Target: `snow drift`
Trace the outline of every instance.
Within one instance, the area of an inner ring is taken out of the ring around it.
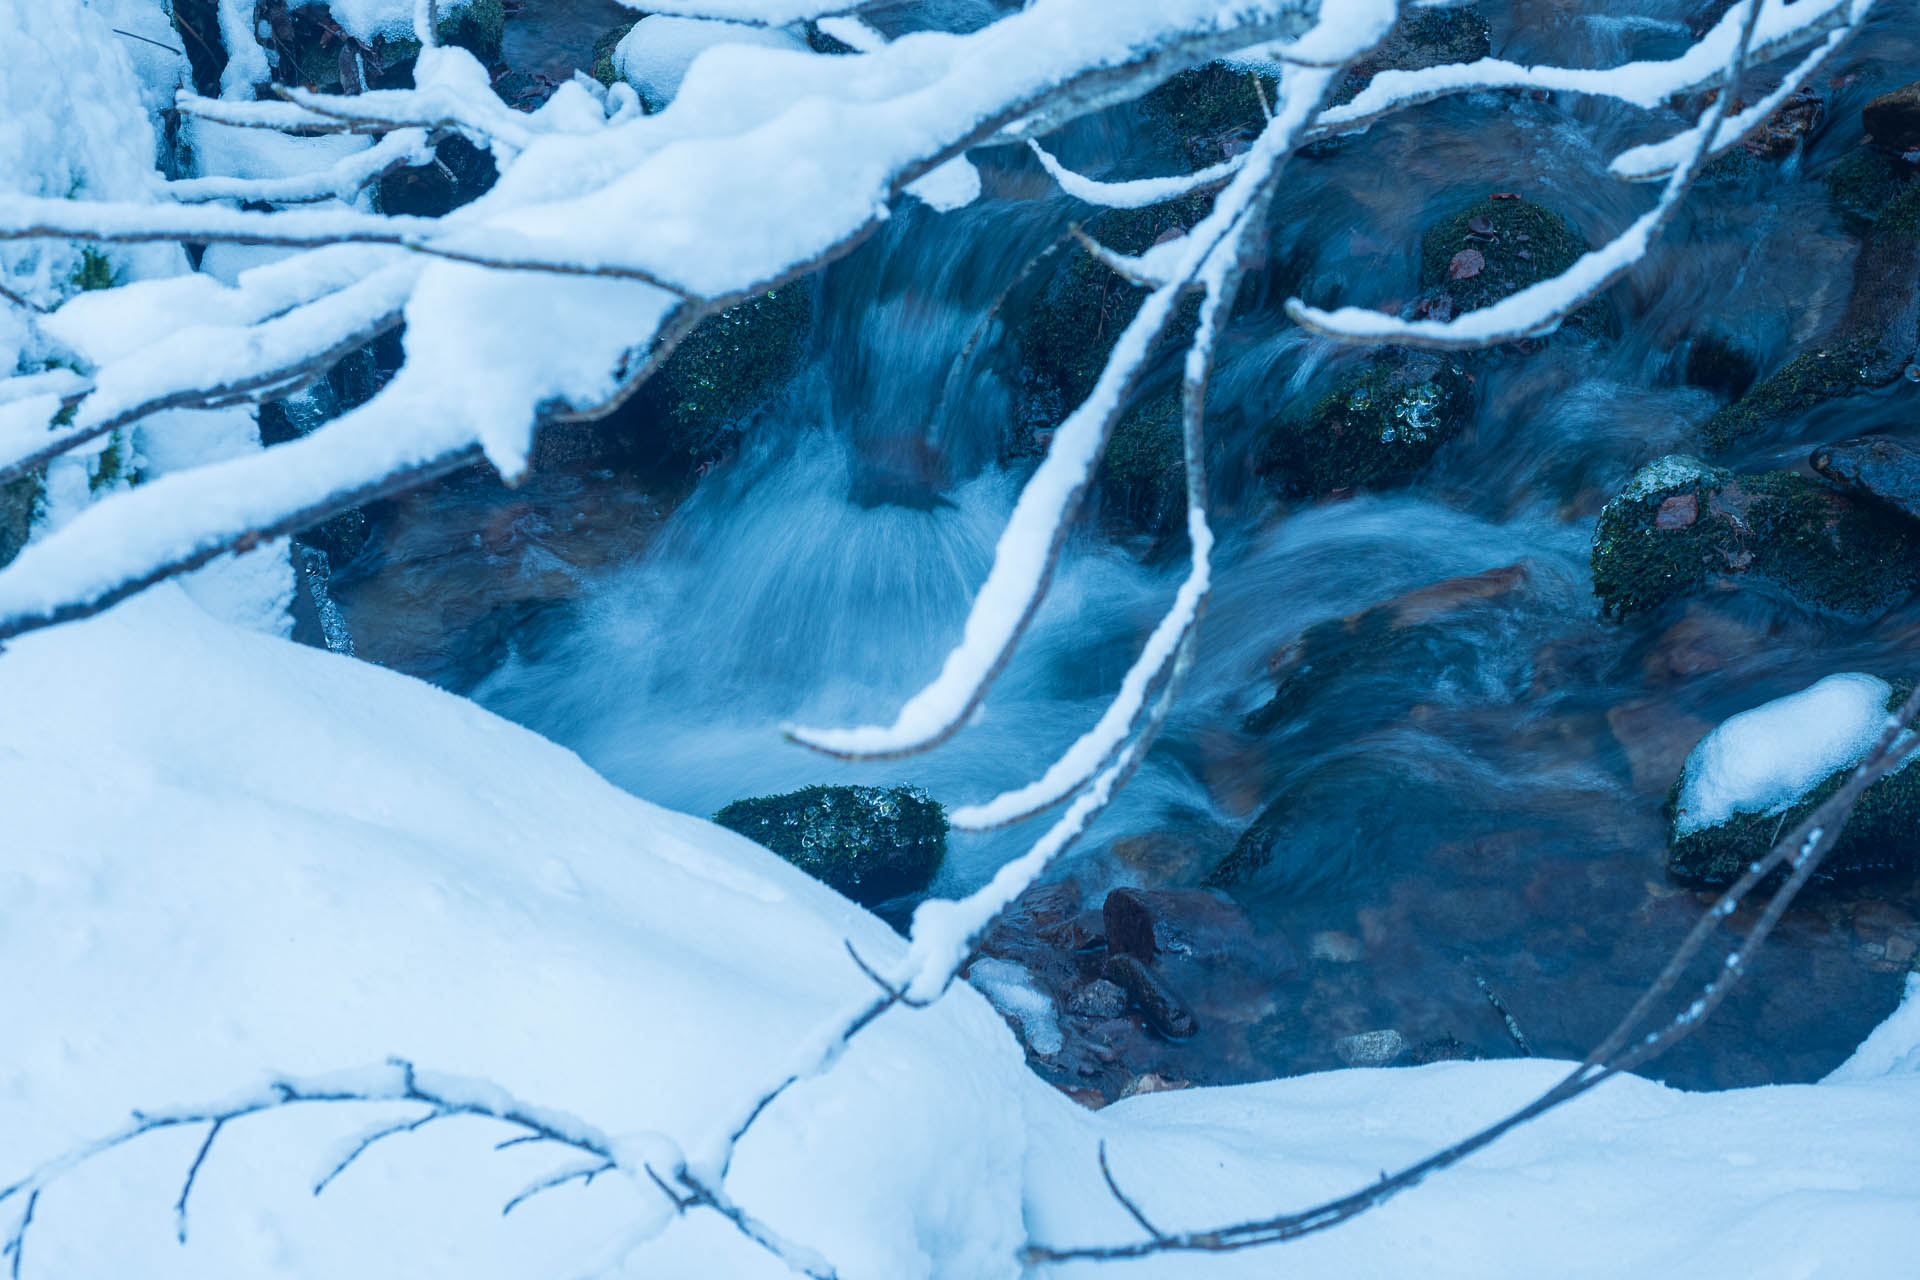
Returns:
[[[95,620],[20,639],[0,659],[0,803],[8,817],[0,901],[0,1184],[125,1122],[130,1110],[225,1098],[269,1075],[363,1067],[393,1056],[478,1079],[617,1135],[656,1130],[690,1146],[814,1026],[867,994],[844,944],[885,965],[903,946],[881,923],[739,836],[618,792],[567,752],[446,693],[373,667],[216,622],[170,586]],[[981,996],[961,985],[930,1010],[887,1013],[826,1076],[790,1090],[742,1142],[727,1188],[747,1208],[830,1259],[849,1280],[1017,1276],[1020,1244],[1135,1240],[1139,1231],[1100,1186],[1094,1149],[1107,1140],[1117,1176],[1165,1229],[1305,1206],[1458,1137],[1556,1079],[1563,1064],[1517,1061],[1333,1073],[1229,1089],[1147,1095],[1089,1114],[1028,1074],[1010,1032]],[[1687,1096],[1631,1077],[1613,1082],[1355,1223],[1274,1252],[1059,1269],[1059,1275],[1212,1276],[1434,1274],[1798,1276],[1896,1272],[1920,1217],[1920,1013],[1913,1000],[1828,1084]],[[626,1253],[632,1225],[659,1218],[660,1195],[636,1179],[557,1189],[502,1217],[505,1199],[566,1161],[535,1143],[494,1151],[503,1131],[483,1120],[449,1120],[380,1144],[316,1198],[311,1185],[355,1135],[407,1108],[353,1104],[290,1108],[230,1125],[195,1182],[182,1245],[173,1206],[204,1131],[155,1134],[77,1168],[45,1193],[25,1245],[22,1277],[444,1277],[558,1280],[605,1275],[755,1277],[786,1272],[714,1214],[695,1211]]]

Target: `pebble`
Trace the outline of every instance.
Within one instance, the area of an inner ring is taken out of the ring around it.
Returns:
[[[1068,1002],[1068,1012],[1077,1016],[1104,1020],[1122,1016],[1127,1006],[1127,994],[1119,985],[1102,977],[1086,984],[1073,993]]]
[[[1408,1042],[1398,1030],[1384,1029],[1359,1033],[1341,1038],[1334,1043],[1335,1053],[1346,1066],[1360,1068],[1386,1067],[1408,1050]]]
[[[1359,939],[1348,933],[1340,931],[1328,930],[1311,935],[1308,946],[1310,958],[1341,964],[1357,963],[1364,956],[1364,946]]]

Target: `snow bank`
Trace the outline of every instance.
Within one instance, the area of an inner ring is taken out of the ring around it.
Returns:
[[[616,47],[611,61],[620,75],[635,87],[650,110],[658,111],[674,98],[688,69],[700,54],[716,45],[751,45],[779,49],[806,51],[806,42],[782,29],[692,18],[652,15],[639,20]]]
[[[1731,717],[1696,746],[1686,762],[1675,818],[1675,838],[1724,823],[1738,812],[1765,816],[1785,812],[1828,775],[1859,762],[1886,727],[1890,686],[1882,679],[1866,674],[1844,673],[1826,677],[1809,688]]]
[[[569,753],[429,685],[215,622],[167,586],[100,618],[15,640],[0,659],[0,796],[7,832],[0,887],[0,1184],[147,1109],[232,1097],[270,1073],[309,1074],[376,1065],[392,1055],[493,1085],[640,1147],[657,1131],[688,1147],[821,1020],[864,994],[844,941],[881,967],[899,962],[903,944],[879,922],[737,835],[617,792]],[[742,1142],[727,1187],[741,1203],[859,1280],[1013,1280],[1022,1242],[1134,1241],[1139,1230],[1099,1187],[1096,1144],[1107,1141],[1117,1177],[1164,1227],[1199,1226],[1342,1193],[1459,1136],[1556,1079],[1563,1065],[1525,1060],[1332,1073],[1253,1086],[1141,1096],[1090,1114],[1028,1074],[1006,1024],[963,983],[929,1011],[885,1014],[827,1075],[791,1090]],[[1831,1083],[1698,1096],[1621,1078],[1359,1221],[1285,1249],[1049,1272],[1104,1277],[1377,1276],[1418,1268],[1433,1277],[1682,1275],[1712,1278],[1901,1273],[1920,1211],[1920,1015],[1911,1001]],[[650,1187],[609,1179],[547,1193],[503,1218],[505,1199],[570,1161],[537,1143],[496,1151],[500,1128],[479,1120],[442,1122],[375,1146],[316,1199],[310,1189],[348,1141],[407,1108],[305,1106],[239,1121],[224,1130],[192,1188],[186,1244],[176,1242],[173,1206],[205,1129],[154,1135],[79,1168],[41,1197],[21,1277],[558,1279],[594,1272],[659,1205]],[[604,1275],[732,1280],[788,1274],[712,1213],[693,1213]]]

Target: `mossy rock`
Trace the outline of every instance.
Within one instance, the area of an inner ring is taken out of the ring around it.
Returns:
[[[1670,455],[1643,467],[1601,513],[1593,539],[1591,558],[1595,593],[1605,614],[1622,618],[1699,591],[1715,580],[1752,576],[1770,582],[1806,606],[1851,616],[1875,615],[1903,599],[1920,583],[1920,537],[1912,523],[1874,503],[1858,500],[1792,472],[1741,475],[1689,458]]]
[[[613,63],[613,55],[619,44],[638,22],[637,16],[634,20],[619,24],[607,30],[594,43],[591,56],[592,75],[609,89],[621,78]]]
[[[909,894],[923,893],[937,872],[945,852],[948,823],[942,806],[919,788],[816,785],[788,794],[744,799],[725,806],[713,821],[753,840],[854,901],[870,907]]]
[[[88,246],[82,248],[80,258],[70,276],[69,283],[75,292],[84,292],[104,290],[112,287],[116,280],[117,272],[110,258],[95,248]]]
[[[467,49],[485,66],[496,67],[501,63],[506,17],[504,0],[469,0],[458,9],[442,0],[440,16],[436,25],[436,35],[440,45]],[[409,36],[376,39],[375,48],[383,68],[390,71],[405,65],[410,66],[420,53],[420,43]]]
[[[1420,285],[1446,295],[1455,314],[1485,307],[1568,269],[1589,249],[1587,242],[1562,216],[1520,197],[1486,197],[1442,220],[1427,231],[1422,240]],[[1596,336],[1609,329],[1606,304],[1596,298],[1569,316],[1562,326]],[[1470,251],[1479,255],[1481,266],[1454,279],[1456,257]]]
[[[1390,34],[1374,51],[1351,65],[1332,94],[1334,104],[1344,104],[1356,97],[1379,72],[1387,70],[1418,70],[1446,63],[1470,62],[1491,56],[1491,27],[1476,4],[1449,8],[1407,10]]]
[[[1137,313],[1146,295],[1141,288],[1123,279],[1076,245],[1068,247],[1020,324],[1018,339],[1021,367],[1019,435],[1006,452],[1015,455],[1036,451],[1033,433],[1053,429],[1091,393],[1121,332]],[[1210,205],[1206,196],[1192,196],[1146,208],[1109,210],[1088,222],[1085,230],[1096,239],[1119,253],[1138,254],[1151,247],[1163,233],[1188,229],[1204,217]],[[1189,299],[1168,331],[1170,336],[1191,330],[1198,303]],[[1166,351],[1174,337],[1166,337],[1159,350]]]
[[[1863,794],[1822,865],[1820,875],[1824,878],[1920,868],[1920,767],[1908,766],[1878,780]],[[1738,812],[1725,822],[1669,841],[1668,870],[1681,880],[1712,884],[1729,883],[1767,853],[1780,835],[1793,829],[1844,785],[1852,770],[1852,766],[1834,771],[1787,811],[1770,815]],[[1890,712],[1898,709],[1912,692],[1912,681],[1896,681],[1885,708]],[[1665,807],[1670,831],[1684,777],[1670,791]]]
[[[1833,165],[1825,179],[1830,201],[1836,210],[1855,223],[1869,225],[1876,223],[1912,189],[1920,168],[1869,145],[1855,148]]]
[[[1345,380],[1311,407],[1304,418],[1283,418],[1269,427],[1256,460],[1257,469],[1289,493],[1317,496],[1344,489],[1377,485],[1409,476],[1429,463],[1440,447],[1458,433],[1471,410],[1471,387],[1464,368],[1452,358],[1424,353],[1394,352]]]
[[[41,488],[38,476],[27,475],[0,485],[0,566],[10,563],[27,543]]]
[[[1865,231],[1847,309],[1833,332],[1819,344],[1788,361],[1737,402],[1717,412],[1705,425],[1705,439],[1713,448],[1725,448],[1739,439],[1792,419],[1821,404],[1894,383],[1911,359],[1919,329],[1911,299],[1920,284],[1920,180],[1901,176],[1895,166],[1902,164],[1862,148],[1848,156],[1828,176],[1829,191],[1837,208]]]
[[[685,339],[642,389],[641,398],[645,411],[662,424],[667,453],[697,464],[718,458],[732,447],[747,419],[767,402],[800,368],[812,329],[814,286],[810,279],[787,284],[708,318]]]
[[[1259,94],[1272,94],[1271,86],[1255,87],[1261,83],[1258,72],[1217,62],[1176,74],[1140,99],[1140,106],[1147,118],[1193,158],[1207,164],[1221,160],[1234,145],[1250,140],[1263,129],[1266,117]]]
[[[1717,449],[1832,400],[1843,398],[1885,385],[1880,371],[1891,354],[1884,345],[1868,340],[1854,340],[1818,347],[1791,359],[1735,403],[1720,410],[1709,419],[1703,430],[1708,443]]]
[[[374,188],[376,205],[382,213],[423,217],[441,217],[485,194],[494,185],[499,173],[490,149],[478,147],[456,133],[439,140],[434,146],[437,163],[398,168],[384,175]]]
[[[1185,508],[1185,471],[1182,398],[1177,391],[1159,396],[1130,411],[1115,425],[1101,464],[1098,483],[1106,507],[1135,527],[1152,532],[1164,532],[1174,527]]]

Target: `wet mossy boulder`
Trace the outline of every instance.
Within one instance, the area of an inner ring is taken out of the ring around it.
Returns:
[[[1904,599],[1920,581],[1920,539],[1911,520],[1793,473],[1739,474],[1675,454],[1645,465],[1603,509],[1594,534],[1591,558],[1595,593],[1605,614],[1622,618],[1704,589],[1711,583],[1751,577],[1768,581],[1805,606],[1861,617],[1879,613]]]
[[[1141,288],[1125,280],[1076,245],[1067,245],[1053,255],[1057,262],[1021,322],[1017,341],[1021,361],[1018,433],[1006,450],[1014,456],[1037,451],[1034,436],[1057,426],[1091,392],[1119,336],[1138,311],[1146,295]],[[1086,223],[1088,233],[1111,250],[1138,255],[1162,237],[1183,232],[1204,217],[1209,207],[1208,196],[1193,196],[1144,208],[1108,210]],[[1176,334],[1191,326],[1177,321],[1168,330]]]
[[[1875,144],[1893,153],[1904,153],[1920,149],[1920,82],[1916,82],[1874,97],[1862,109],[1861,116],[1863,128]]]
[[[917,787],[817,786],[782,795],[749,798],[731,803],[714,815],[715,822],[757,842],[854,901],[869,907],[927,889],[945,854],[948,823],[942,806]]]
[[[1107,509],[1134,527],[1151,532],[1165,532],[1176,525],[1185,506],[1185,473],[1181,396],[1176,392],[1159,396],[1130,411],[1115,425],[1101,464],[1097,483]]]
[[[1788,361],[1738,401],[1715,414],[1704,428],[1708,444],[1721,449],[1744,437],[1785,422],[1821,404],[1892,384],[1907,368],[1920,341],[1920,189],[1919,168],[1864,147],[1838,163],[1828,177],[1834,206],[1862,230],[1862,247],[1855,261],[1850,298],[1837,326],[1822,341]]]
[[[1189,161],[1201,166],[1216,163],[1243,148],[1262,130],[1266,117],[1259,94],[1272,95],[1271,85],[1263,85],[1258,72],[1224,63],[1213,63],[1177,74],[1141,98],[1140,106],[1147,119],[1164,134],[1164,145],[1183,152]]]
[[[1680,812],[1689,779],[1684,774],[1669,793],[1665,809],[1669,824],[1668,869],[1676,878],[1695,883],[1724,884],[1738,878],[1753,863],[1767,854],[1780,835],[1791,831],[1843,786],[1857,763],[1857,758],[1827,774],[1784,810],[1775,805],[1762,812],[1735,811],[1723,821],[1681,834]],[[1828,878],[1920,868],[1920,769],[1909,764],[1878,780],[1864,793],[1823,862],[1819,875]],[[1897,711],[1913,690],[1912,681],[1892,681],[1881,711]]]
[[[1469,415],[1473,396],[1464,366],[1450,357],[1421,352],[1394,351],[1346,378],[1300,417],[1284,417],[1269,426],[1256,459],[1256,469],[1287,493],[1316,496],[1351,488],[1373,486],[1410,476],[1429,463],[1440,447],[1457,434]]]
[[[1478,6],[1469,4],[1456,7],[1407,10],[1384,41],[1370,53],[1351,64],[1332,95],[1335,104],[1344,104],[1356,96],[1383,70],[1417,70],[1448,63],[1467,63],[1491,56],[1491,27]]]
[[[637,16],[634,20],[615,25],[596,39],[591,52],[592,76],[610,89],[621,77],[613,62],[614,53],[620,43],[638,22]]]
[[[1439,221],[1422,238],[1420,284],[1430,293],[1426,313],[1435,314],[1434,299],[1445,299],[1437,319],[1488,306],[1534,284],[1564,272],[1590,248],[1585,240],[1562,216],[1516,195],[1500,194],[1484,198]],[[1562,328],[1598,336],[1608,329],[1608,313],[1603,300],[1595,299],[1571,314]]]
[[[741,303],[703,321],[679,346],[642,388],[639,400],[642,410],[661,426],[666,454],[693,466],[712,461],[732,449],[748,419],[800,370],[812,329],[815,287],[810,279],[787,284]]]

